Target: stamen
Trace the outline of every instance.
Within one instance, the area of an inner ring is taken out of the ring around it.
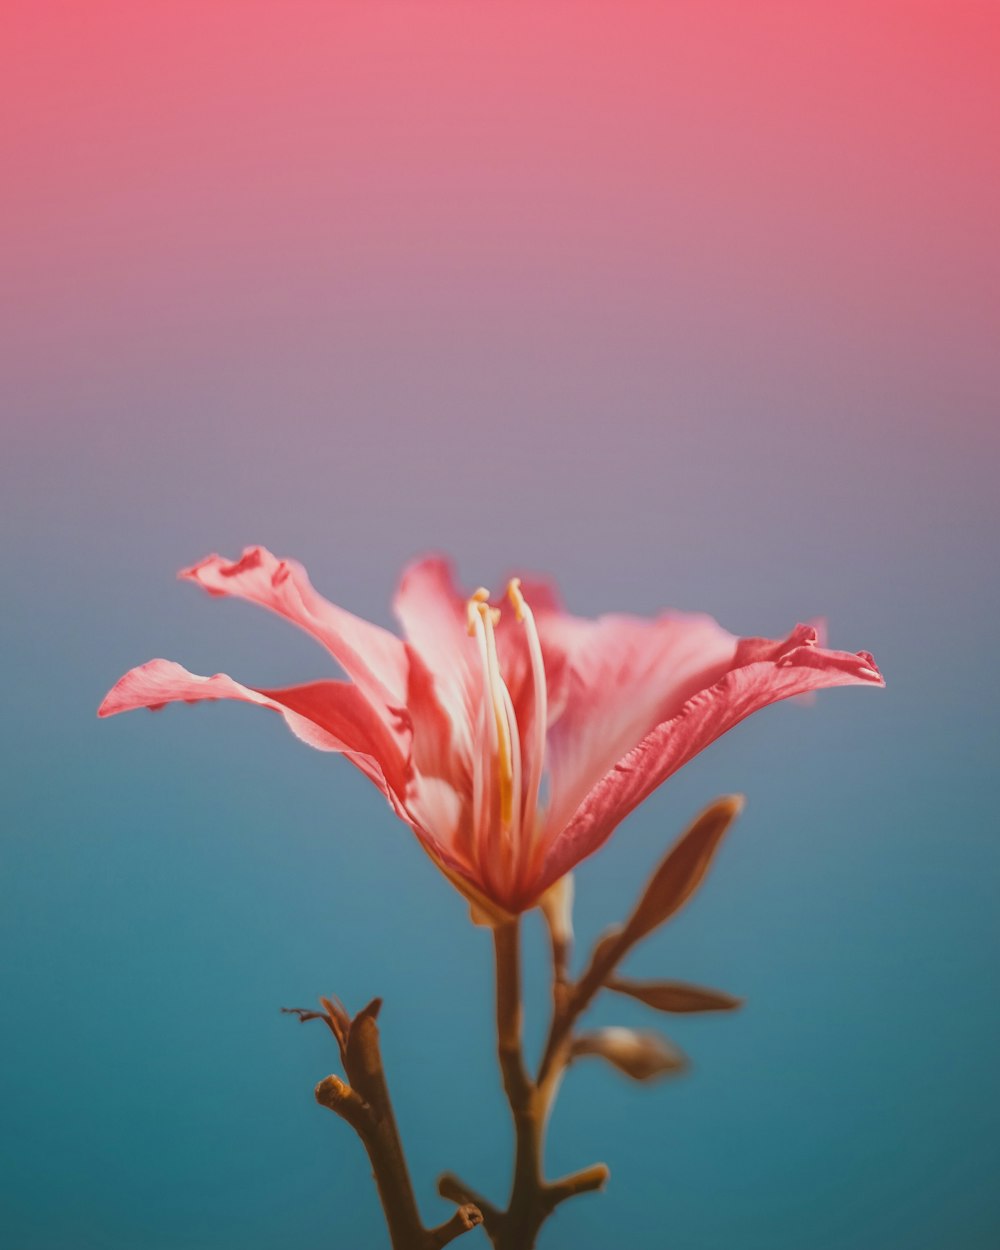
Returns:
[[[531,666],[534,702],[533,713],[533,741],[529,759],[529,769],[524,792],[524,819],[527,835],[525,839],[525,853],[530,856],[538,817],[539,796],[544,765],[547,727],[547,688],[540,641],[534,616],[522,593],[520,578],[512,578],[508,584],[507,591],[517,620],[524,625]]]
[[[505,703],[509,696],[500,674],[494,630],[494,625],[499,618],[499,610],[490,610],[486,603],[480,603],[479,610],[484,628],[488,666],[488,679],[497,733],[497,760],[502,823],[510,827],[514,807],[512,744]]]
[[[481,754],[473,773],[473,801],[476,818],[481,820],[480,833],[485,835],[489,821],[491,781],[493,777],[493,752],[496,760],[495,777],[499,802],[501,826],[509,841],[518,839],[520,823],[521,758],[519,737],[510,696],[500,672],[494,628],[500,619],[500,610],[489,606],[489,591],[481,586],[469,599],[467,605],[468,631],[478,639],[484,682],[486,718],[490,733],[481,735]]]
[[[492,701],[489,677],[489,666],[484,624],[475,600],[470,600],[468,607],[470,633],[476,637],[483,679],[483,697],[476,707],[475,748],[473,756],[473,838],[474,856],[484,874],[490,871],[490,852],[488,838],[491,821],[492,797],[493,758],[496,747],[495,718],[491,716],[488,707]]]
[[[527,606],[521,588],[521,579],[518,577],[510,579],[507,588],[507,594],[510,599],[514,609],[516,619],[519,623],[524,621]]]
[[[509,827],[512,844],[516,851],[520,846],[522,779],[522,758],[518,725],[510,694],[505,683],[501,683],[505,714],[511,743],[511,810],[509,816],[504,818],[505,822]]]
[[[480,587],[473,594],[467,602],[467,631],[470,637],[476,633],[476,616],[483,616],[485,606],[490,598],[490,591],[484,587]],[[500,621],[500,609],[488,609],[490,621],[494,628]]]
[[[470,637],[476,634],[476,623],[480,616],[481,605],[488,602],[491,593],[484,587],[479,587],[472,595],[467,602],[467,631]]]

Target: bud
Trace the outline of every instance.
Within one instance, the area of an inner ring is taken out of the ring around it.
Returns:
[[[593,1055],[604,1059],[633,1080],[643,1082],[683,1070],[687,1065],[686,1057],[660,1034],[639,1031],[617,1026],[610,1026],[582,1035],[574,1040],[571,1053],[573,1057]]]
[[[727,796],[717,800],[701,813],[657,867],[625,928],[625,941],[630,946],[656,929],[679,910],[701,884],[725,833],[742,808],[744,801],[742,796]]]

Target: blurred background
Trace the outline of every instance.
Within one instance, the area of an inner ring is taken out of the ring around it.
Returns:
[[[592,1063],[569,1074],[551,1131],[550,1175],[604,1159],[613,1173],[608,1193],[564,1206],[542,1236],[543,1250],[823,1250],[985,1248],[997,1245],[997,823],[995,818],[997,549],[1000,11],[994,3],[489,3],[11,2],[3,12],[2,448],[4,698],[0,870],[0,1229],[17,1250],[160,1250],[385,1245],[381,1216],[358,1141],[312,1100],[313,1083],[337,1066],[330,1037],[277,1012],[334,992],[355,1010],[378,993],[388,1071],[425,1215],[444,1218],[433,1178],[450,1168],[498,1199],[507,1189],[510,1134],[492,1053],[490,942],[380,798],[346,762],[302,748],[274,717],[226,704],[96,721],[96,704],[124,669],[157,655],[266,686],[326,675],[326,655],[276,618],[174,582],[181,565],[258,542],[302,560],[330,599],[386,624],[397,572],[415,553],[449,550],[470,586],[522,568],[555,574],[573,611],[706,609],[737,633],[773,635],[823,613],[836,648],[873,650],[889,688],[827,692],[811,707],[781,705],[750,719],[660,790],[578,874],[577,928],[585,942],[622,914],[657,858],[698,807],[720,792],[744,791],[748,807],[700,897],[630,962],[631,974],[687,978],[746,996],[744,1011],[673,1024],[693,1071],[649,1090]],[[542,1027],[544,946],[536,921],[528,924],[532,1043]],[[601,1022],[653,1023],[624,999],[594,1012]]]

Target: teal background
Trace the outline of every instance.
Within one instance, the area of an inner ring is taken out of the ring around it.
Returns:
[[[678,1082],[638,1089],[595,1064],[569,1073],[551,1130],[550,1174],[605,1160],[609,1191],[564,1207],[542,1237],[543,1250],[868,1250],[986,1250],[998,1241],[996,682],[997,551],[996,10],[991,4],[799,5],[616,6],[284,5],[12,5],[7,39],[5,166],[17,172],[2,211],[7,250],[2,316],[3,828],[0,844],[0,1243],[18,1250],[152,1250],[384,1245],[377,1202],[357,1140],[312,1100],[313,1083],[337,1066],[330,1038],[277,1012],[335,992],[354,1010],[380,994],[386,1062],[424,1213],[443,1219],[433,1178],[450,1168],[498,1198],[506,1185],[511,1136],[492,1056],[490,943],[379,796],[345,762],[306,750],[272,717],[229,704],[96,721],[96,704],[123,670],[157,654],[263,686],[321,677],[328,661],[307,638],[246,605],[213,601],[173,580],[180,566],[257,541],[302,560],[328,597],[382,623],[402,563],[429,548],[452,551],[469,586],[522,567],[554,573],[573,611],[706,609],[736,632],[772,635],[824,613],[833,646],[873,651],[889,684],[765,710],[707,751],[647,802],[578,874],[577,925],[584,945],[623,912],[676,831],[717,792],[745,792],[748,806],[700,897],[632,959],[631,973],[692,979],[747,997],[740,1014],[665,1022],[694,1065]],[[544,944],[529,921],[529,1036],[537,1047],[544,1004]],[[619,1000],[593,1011],[603,1023],[646,1023],[641,1007]]]

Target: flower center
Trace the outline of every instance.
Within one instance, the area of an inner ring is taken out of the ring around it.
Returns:
[[[524,628],[530,664],[532,691],[530,738],[523,755],[521,735],[511,696],[500,670],[495,629],[500,619],[500,609],[490,607],[488,590],[480,587],[467,602],[468,633],[477,639],[484,692],[476,732],[478,745],[473,755],[473,818],[476,831],[475,844],[479,857],[494,862],[497,851],[505,863],[517,870],[532,852],[544,759],[547,706],[547,695],[541,650],[535,619],[521,591],[519,579],[512,579],[506,588],[517,620]]]

